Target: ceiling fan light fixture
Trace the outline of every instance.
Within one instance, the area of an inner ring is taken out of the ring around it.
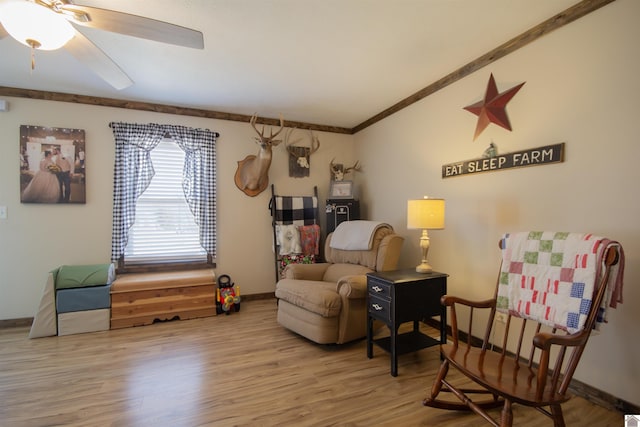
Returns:
[[[0,21],[8,33],[15,39],[21,43],[32,48],[44,50],[55,50],[60,48],[66,44],[75,34],[75,30],[67,20],[62,16],[51,10],[44,7],[28,1],[22,1],[18,2],[9,2],[4,4],[0,9]]]

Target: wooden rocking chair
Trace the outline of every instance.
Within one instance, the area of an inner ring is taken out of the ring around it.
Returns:
[[[613,307],[621,301],[622,271],[624,266],[622,249],[618,243],[591,236],[566,233],[516,233],[522,241],[511,241],[515,235],[506,235],[500,242],[503,258],[501,270],[493,299],[477,302],[446,295],[440,301],[450,309],[452,343],[441,345],[442,363],[429,396],[422,402],[426,406],[454,410],[472,410],[495,426],[511,426],[513,422],[512,405],[517,403],[535,408],[552,419],[556,427],[565,425],[561,405],[571,397],[567,390],[591,332],[603,311],[603,299]],[[587,286],[583,297],[589,300],[587,292],[593,288],[593,297],[590,307],[582,313],[583,325],[578,327],[558,325],[557,321],[536,320],[534,303],[544,298],[544,314],[562,311],[550,302],[556,299],[557,293],[551,296],[534,285],[554,285],[553,272],[546,271],[541,277],[532,276],[528,264],[530,255],[538,256],[538,261],[564,255],[565,262],[555,269],[577,277],[559,285],[571,287],[573,281],[584,279],[585,266],[592,268],[592,287]],[[454,385],[446,376],[450,367],[454,367],[478,385],[470,389]],[[482,340],[472,337],[474,315],[488,311],[488,321]],[[575,253],[557,253],[555,249],[549,250],[550,245],[561,246],[565,252],[572,238],[583,239],[584,245]],[[508,289],[508,281],[517,280],[522,295],[514,298]],[[500,421],[496,421],[486,410],[503,406]],[[468,315],[468,329],[461,331],[458,327],[458,316]],[[529,309],[528,315],[517,312],[518,303],[524,303],[528,296],[534,295],[529,304],[519,304]],[[469,396],[475,393],[487,394],[486,399],[479,401],[472,400]],[[460,400],[439,398],[440,392],[450,392]],[[518,256],[516,252],[525,257],[525,263],[511,263]],[[567,239],[557,245],[554,236]],[[493,324],[497,317],[505,324]]]

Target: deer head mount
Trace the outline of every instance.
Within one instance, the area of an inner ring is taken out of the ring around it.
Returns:
[[[301,141],[301,139],[290,141],[292,135],[296,128],[291,128],[285,134],[284,142],[288,153],[289,153],[289,176],[294,177],[305,177],[310,175],[310,156],[318,150],[320,146],[320,142],[310,129],[309,131],[310,139],[310,147],[295,145]]]
[[[334,163],[333,158],[330,163],[330,168],[331,176],[333,181],[343,181],[345,175],[353,171],[361,171],[361,167],[358,160],[351,166],[345,167],[341,164]]]
[[[275,137],[283,130],[284,124],[284,119],[280,115],[280,127],[275,133],[270,128],[270,134],[266,137],[264,126],[260,132],[255,125],[258,118],[256,113],[250,120],[251,125],[258,135],[255,140],[259,147],[258,155],[248,155],[244,160],[238,161],[238,165],[234,179],[236,186],[247,195],[253,197],[259,194],[267,188],[268,184],[268,173],[272,158],[272,148],[280,144],[281,140],[276,140]]]

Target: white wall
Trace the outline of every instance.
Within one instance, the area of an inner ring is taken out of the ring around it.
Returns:
[[[215,130],[221,134],[217,144],[218,216],[218,253],[217,274],[229,274],[244,294],[266,293],[275,291],[275,278],[272,245],[271,217],[268,208],[270,189],[255,197],[249,197],[236,188],[233,179],[238,160],[257,152],[257,146],[253,141],[255,133],[248,123],[233,122],[102,107],[16,98],[3,98],[9,102],[9,111],[0,114],[0,205],[8,207],[8,219],[0,221],[0,320],[35,316],[48,271],[61,265],[88,264],[109,262],[111,246],[112,192],[114,151],[114,139],[108,123],[112,121],[168,123]],[[19,125],[34,125],[86,129],[87,204],[73,205],[21,204],[19,190]],[[276,146],[269,177],[279,194],[312,194],[314,185],[318,186],[321,202],[326,198],[330,176],[329,163],[334,157],[336,162],[353,162],[353,136],[315,132],[321,143],[319,150],[311,156],[311,176],[306,178],[290,178],[288,174],[288,155],[283,145]],[[293,138],[305,136],[297,130]]]
[[[357,156],[366,164],[364,197],[370,218],[387,220],[406,238],[401,259],[404,268],[419,264],[418,230],[406,230],[406,200],[427,195],[446,198],[446,230],[430,231],[431,243],[429,258],[435,269],[449,273],[448,288],[450,293],[479,298],[491,297],[499,264],[498,238],[505,232],[536,229],[591,232],[621,241],[626,253],[624,304],[611,311],[610,322],[601,334],[592,337],[575,378],[634,404],[640,404],[640,341],[637,329],[639,323],[640,279],[640,204],[637,187],[640,177],[638,165],[640,124],[640,58],[638,54],[640,3],[634,0],[619,0],[549,35],[355,135]],[[441,165],[478,158],[492,140],[502,154],[566,141],[565,163],[441,179]],[[507,106],[513,132],[492,124],[473,142],[477,117],[462,108],[483,98],[490,73],[494,74],[500,92],[524,81],[525,85]]]

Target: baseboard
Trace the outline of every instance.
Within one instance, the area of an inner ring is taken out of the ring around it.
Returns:
[[[579,396],[593,403],[608,409],[618,411],[624,414],[640,414],[640,407],[631,403],[618,398],[612,395],[572,378],[569,389],[574,395]],[[432,318],[424,319],[424,323],[437,329],[440,329],[440,322]],[[481,346],[482,340],[471,335],[471,341],[473,346]],[[459,339],[466,343],[468,338],[467,334],[460,332]],[[447,335],[451,337],[451,327],[447,324]],[[493,349],[499,351],[498,347]]]
[[[0,329],[12,328],[17,327],[28,327],[32,325],[33,321],[33,317],[29,317],[27,318],[22,318],[12,319],[0,320]]]
[[[242,302],[249,301],[261,300],[270,299],[275,299],[275,293],[273,292],[267,292],[269,293],[252,294],[246,295],[242,294],[241,297]]]
[[[624,414],[640,414],[640,407],[631,403],[618,398],[579,381],[575,379],[572,379],[569,389],[573,394],[581,397],[593,403],[606,408],[619,411]]]

